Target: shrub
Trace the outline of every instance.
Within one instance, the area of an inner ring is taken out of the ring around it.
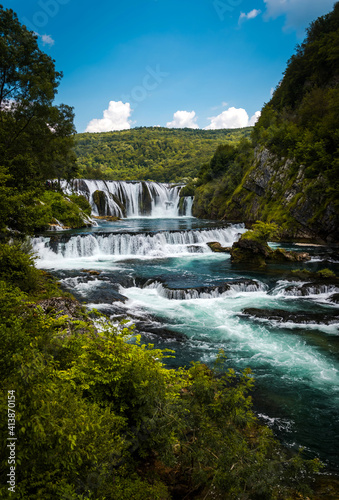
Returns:
[[[335,273],[329,269],[328,268],[324,268],[326,269],[319,270],[317,274],[323,278],[332,278],[336,277]]]
[[[253,239],[259,241],[263,243],[267,243],[267,241],[274,239],[278,239],[280,231],[278,225],[274,223],[266,223],[259,221],[252,225],[252,229],[243,234],[241,238],[248,239]]]
[[[17,244],[6,244],[0,245],[0,279],[11,283],[26,292],[31,292],[36,290],[38,286],[40,273],[34,266],[34,262],[35,258],[32,253],[22,253],[20,244],[16,243]]]

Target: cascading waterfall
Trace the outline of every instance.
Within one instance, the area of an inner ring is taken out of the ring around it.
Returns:
[[[206,230],[174,231],[175,232],[165,231],[157,233],[139,233],[135,234],[123,233],[97,233],[50,239],[45,237],[33,238],[33,247],[43,260],[52,260],[56,258],[78,259],[84,257],[93,257],[102,255],[119,256],[146,256],[161,257],[182,254],[205,253],[212,253],[207,243],[211,241],[219,241],[222,246],[231,246],[239,237],[239,230],[242,230],[237,226],[229,226],[231,227]]]
[[[251,280],[244,280],[231,283],[226,283],[216,286],[195,288],[179,289],[172,289],[165,286],[161,283],[157,281],[148,284],[143,288],[155,289],[160,296],[172,300],[181,300],[204,299],[222,298],[233,295],[237,293],[245,293],[263,291],[267,291],[267,286],[263,283]]]
[[[92,208],[92,214],[98,216],[110,215],[122,218],[126,217],[131,218],[142,217],[163,218],[192,217],[192,211],[193,197],[180,197],[180,191],[184,185],[175,185],[146,181],[112,181],[94,180],[76,179],[69,183],[62,181],[62,189],[68,194],[75,193],[86,197],[90,203]]]

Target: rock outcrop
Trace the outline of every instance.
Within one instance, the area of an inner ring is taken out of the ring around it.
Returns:
[[[326,191],[327,185],[326,180],[320,175],[314,179],[305,178],[305,168],[290,159],[279,158],[271,153],[265,148],[255,150],[255,160],[244,179],[242,185],[235,192],[229,202],[223,218],[228,220],[252,222],[258,220],[266,220],[270,219],[280,224],[283,230],[282,238],[305,239],[314,239],[331,243],[339,241],[339,211],[333,202],[328,202]]]
[[[301,252],[287,251],[280,248],[273,250],[269,247],[267,243],[259,241],[255,239],[245,237],[234,243],[231,249],[231,259],[233,263],[246,263],[258,266],[263,266],[271,262],[300,262],[310,260],[309,254],[305,252]]]

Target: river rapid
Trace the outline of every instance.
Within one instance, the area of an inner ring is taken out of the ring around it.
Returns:
[[[330,300],[339,290],[336,286],[311,287],[299,280],[290,281],[290,269],[303,267],[314,271],[329,267],[338,273],[339,267],[335,254],[326,247],[288,245],[284,248],[311,252],[312,258],[307,264],[270,265],[263,271],[240,265],[232,265],[229,254],[212,252],[206,243],[216,241],[228,247],[245,231],[244,226],[195,219],[187,214],[179,217],[179,210],[173,210],[180,201],[173,198],[161,200],[163,210],[158,204],[156,212],[146,217],[133,215],[116,222],[98,221],[97,227],[48,233],[34,238],[33,245],[38,257],[38,267],[49,270],[61,281],[62,286],[90,308],[95,308],[107,314],[115,321],[126,317],[131,319],[146,342],[154,343],[156,347],[173,349],[176,357],[167,361],[169,366],[188,366],[192,360],[213,364],[219,350],[224,348],[228,366],[239,372],[247,367],[251,367],[256,382],[253,397],[255,410],[260,419],[272,429],[285,445],[293,449],[303,446],[308,457],[318,457],[325,462],[330,470],[339,470],[339,418],[339,376],[339,304]],[[256,309],[286,312],[267,316],[253,313]],[[186,212],[190,210],[192,200],[188,200]]]

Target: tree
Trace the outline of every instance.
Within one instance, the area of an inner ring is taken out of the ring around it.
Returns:
[[[10,176],[6,184],[21,192],[39,186],[47,179],[53,177],[71,177],[76,172],[75,163],[75,156],[72,152],[74,128],[72,108],[66,105],[52,106],[62,74],[55,69],[54,61],[39,49],[36,35],[20,24],[15,13],[10,9],[5,9],[0,5],[0,154],[2,165]]]

